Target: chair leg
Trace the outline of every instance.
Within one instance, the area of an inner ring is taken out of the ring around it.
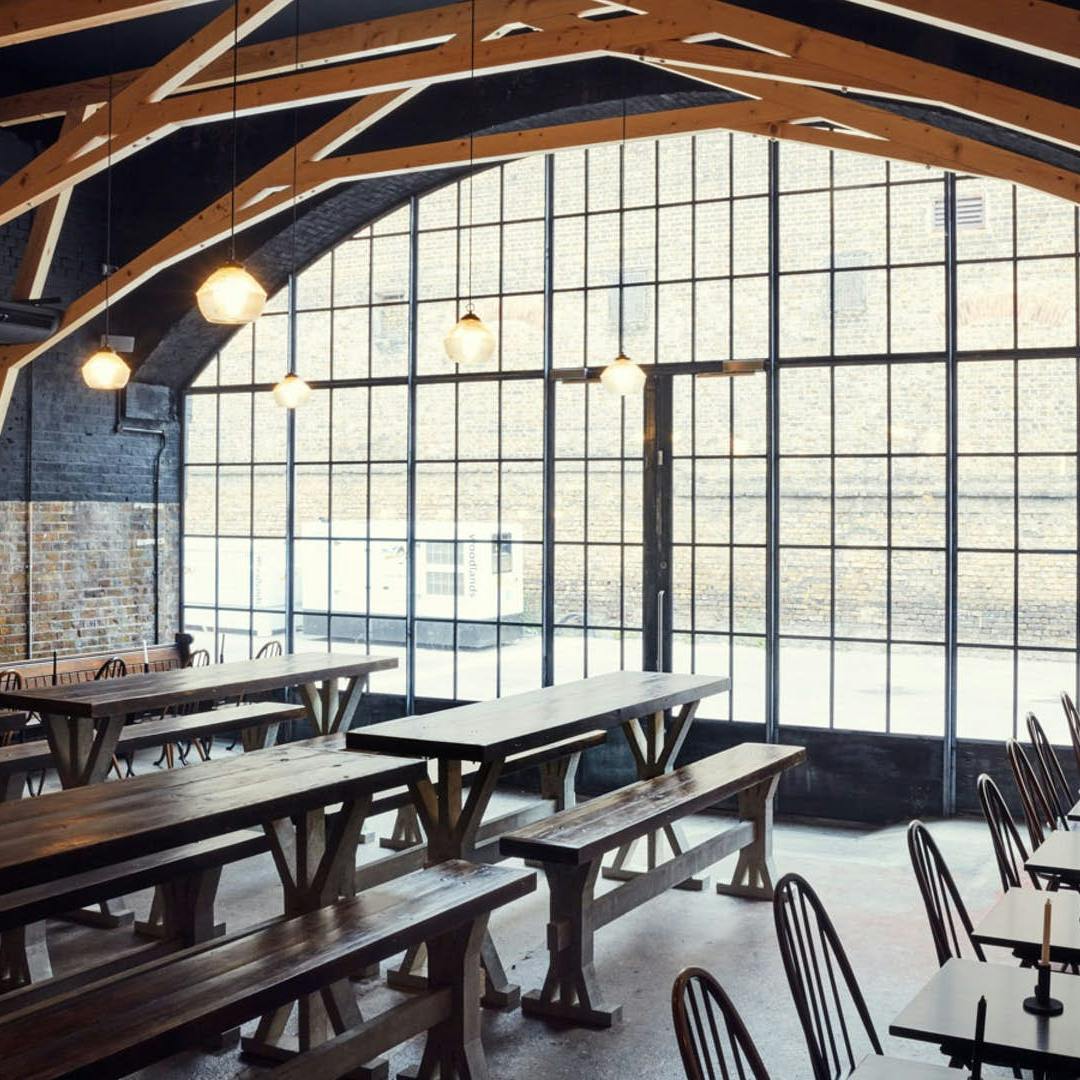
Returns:
[[[27,790],[30,797],[35,798],[41,796],[46,776],[46,770],[41,770],[36,775],[37,783],[36,790],[33,783],[34,775],[27,775]]]
[[[123,773],[121,769],[119,759],[117,755],[113,753],[111,760],[110,772],[115,772],[117,780],[123,779]]]

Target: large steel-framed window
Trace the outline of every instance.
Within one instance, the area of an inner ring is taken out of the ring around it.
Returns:
[[[1022,730],[1025,713],[1035,711],[1057,742],[1068,742],[1057,693],[1077,689],[1078,606],[1077,601],[1077,401],[1080,396],[1077,210],[1074,205],[990,179],[957,179],[957,503],[957,733],[960,738],[1005,739]]]
[[[946,325],[944,179],[941,172],[784,143],[778,147],[779,293],[778,553],[779,563],[779,716],[781,723],[939,736],[943,735],[946,675],[945,604]]]
[[[607,147],[515,162],[448,185],[383,218],[316,262],[212,362],[186,395],[184,623],[245,656],[262,636],[285,635],[294,647],[400,649],[407,662],[379,687],[408,696],[472,699],[644,662],[731,673],[737,690],[702,710],[706,717],[939,737],[1004,738],[1031,707],[1055,721],[1054,694],[1077,685],[1078,240],[1076,207],[1005,185],[844,153],[721,133]],[[499,336],[491,364],[469,371],[451,368],[441,341],[468,298]],[[655,366],[651,397],[618,402],[594,381],[618,349],[620,316],[627,353]],[[283,369],[290,318],[295,321],[301,368],[320,388],[289,422],[267,394]],[[765,359],[768,374],[724,378],[725,360]],[[645,492],[665,500],[656,536],[646,528]]]

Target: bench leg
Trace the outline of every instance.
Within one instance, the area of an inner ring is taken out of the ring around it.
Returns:
[[[447,988],[451,991],[452,1003],[448,1017],[429,1029],[421,1062],[418,1067],[398,1074],[401,1080],[489,1080],[489,1073],[481,1039],[481,1017],[477,1003],[480,995],[481,971],[480,962],[485,942],[490,942],[486,915],[474,921],[467,933],[456,932],[432,940],[428,946],[430,982],[433,989]]]
[[[415,806],[409,805],[399,808],[396,815],[391,837],[380,839],[380,846],[386,849],[400,851],[424,843],[424,837]]]
[[[582,867],[546,866],[545,870],[550,892],[549,922],[547,928],[549,964],[542,990],[528,992],[522,999],[522,1011],[527,1015],[592,1027],[609,1027],[621,1021],[621,1006],[608,1006],[603,1002],[594,967],[594,931],[592,923],[593,894],[599,868],[598,861]]]
[[[41,982],[53,976],[46,936],[46,925],[43,920],[29,925],[0,933],[0,983],[6,991]]]
[[[541,797],[554,800],[556,812],[576,806],[576,777],[582,753],[578,751],[559,759],[539,765]]]
[[[717,893],[757,899],[773,899],[775,872],[772,856],[772,835],[774,795],[779,782],[779,775],[739,792],[739,816],[741,820],[751,822],[754,832],[752,841],[739,852],[737,863],[730,882],[717,884]]]

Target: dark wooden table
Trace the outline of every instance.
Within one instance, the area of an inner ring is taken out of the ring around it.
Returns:
[[[317,733],[329,733],[351,727],[370,673],[398,666],[394,657],[350,654],[307,653],[140,674],[121,678],[0,693],[0,708],[27,709],[41,714],[61,783],[66,789],[104,780],[127,715],[195,702],[229,698],[299,686]],[[348,679],[345,695],[339,695],[338,680]]]
[[[1046,840],[1034,851],[1025,863],[1027,868],[1040,874],[1055,877],[1061,882],[1067,884],[1080,884],[1080,831],[1055,830],[1048,835]]]
[[[389,756],[356,754],[285,746],[108,784],[99,784],[0,805],[0,881],[5,889],[16,889],[250,827],[262,827],[267,833],[284,893],[286,915],[299,915],[336,902],[355,863],[358,840],[373,794],[427,777],[426,762]],[[196,875],[166,889],[166,919],[170,935],[192,943],[214,936],[212,908]],[[344,984],[333,992],[336,1014],[330,1017],[318,994],[300,1004],[299,1048],[321,1043],[331,1031],[360,1022],[351,990]],[[290,1052],[280,1041],[293,1005],[264,1017],[255,1035],[244,1044],[249,1052],[278,1060]],[[328,819],[324,809],[339,804],[342,809]]]
[[[727,677],[647,672],[618,672],[429,714],[392,720],[349,731],[345,737],[348,749],[436,759],[438,776],[434,782],[426,776],[413,785],[414,800],[427,836],[428,862],[435,863],[452,858],[472,859],[478,830],[508,756],[537,749],[595,730],[620,727],[629,743],[639,779],[651,778],[672,771],[701,699],[730,689]],[[499,1007],[515,1006],[520,999],[519,988],[508,983],[494,942],[486,936],[482,954],[488,982],[485,1003]],[[479,762],[480,769],[463,801],[462,762]],[[612,876],[627,877],[636,872],[627,866],[630,845],[617,854]],[[681,854],[685,846],[675,826],[662,830],[675,855]],[[647,870],[657,866],[657,841],[649,838]],[[406,958],[402,974],[409,975],[422,959],[418,952]],[[666,710],[680,710],[668,724]],[[573,774],[563,780],[573,787]]]
[[[1037,1017],[1023,1011],[1022,1001],[1034,993],[1035,971],[1006,964],[950,959],[929,981],[889,1027],[892,1035],[944,1046],[949,1053],[970,1053],[973,1044],[976,1010],[979,997],[986,996],[985,1060],[1012,1067],[1040,1070],[1071,1076],[1080,1075],[1080,977],[1056,973],[1052,976],[1051,993],[1064,1003],[1064,1014],[1054,1018]]]
[[[968,1073],[938,1065],[878,1055],[868,1055],[849,1076],[847,1080],[966,1080]]]
[[[1025,888],[1014,888],[1003,894],[994,906],[975,926],[973,937],[982,944],[1012,949],[1021,959],[1036,961],[1041,953],[1044,904],[1049,900],[1053,909],[1050,955],[1052,962],[1080,963],[1080,895],[1073,891],[1041,891]]]
[[[1080,800],[1078,800],[1070,809],[1067,813],[1067,818],[1071,821],[1080,821]]]

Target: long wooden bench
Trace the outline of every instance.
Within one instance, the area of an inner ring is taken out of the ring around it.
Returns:
[[[543,987],[522,997],[522,1009],[526,1014],[591,1026],[607,1027],[621,1019],[621,1007],[604,1001],[594,969],[594,931],[737,851],[740,855],[731,882],[716,886],[719,892],[758,898],[771,898],[774,876],[771,862],[772,800],[781,774],[806,759],[803,748],[746,743],[650,779],[642,780],[502,837],[501,853],[542,863],[550,890],[547,941],[549,964]],[[598,897],[593,894],[605,854],[645,837],[653,847],[657,835],[680,820],[710,808],[733,795],[739,795],[738,823],[688,849],[679,843],[672,858],[638,874],[626,874],[626,883]]]
[[[128,725],[121,734],[116,749],[117,755],[130,753],[142,748],[162,746],[182,741],[206,738],[226,731],[241,731],[245,749],[254,749],[273,744],[278,727],[284,721],[305,716],[304,706],[270,702],[257,702]],[[50,767],[53,762],[50,748],[44,740],[0,747],[0,802],[19,797],[28,774]]]
[[[220,872],[225,865],[268,852],[270,843],[263,831],[238,831],[20,890],[0,894],[0,970],[4,989],[11,990],[0,1001],[0,1009],[11,1010],[100,978],[114,970],[132,966],[157,954],[170,952],[222,934],[225,926],[215,923],[214,907]],[[54,976],[45,937],[44,919],[61,916],[74,909],[158,885],[161,899],[161,921],[154,935],[160,941],[128,951],[104,966],[87,967],[61,977]],[[197,890],[188,886],[197,880]]]
[[[299,998],[318,994],[337,1034],[284,1067],[283,1076],[330,1080],[349,1075],[386,1076],[386,1064],[372,1059],[424,1030],[428,1033],[421,1075],[488,1076],[480,1036],[480,945],[490,911],[535,889],[535,873],[450,861],[412,874],[392,884],[340,903],[211,942],[0,1018],[0,1057],[4,1074],[24,1080],[108,1080],[144,1067]],[[376,962],[420,941],[430,942],[431,984],[428,992],[363,1022],[344,979],[359,967]]]

